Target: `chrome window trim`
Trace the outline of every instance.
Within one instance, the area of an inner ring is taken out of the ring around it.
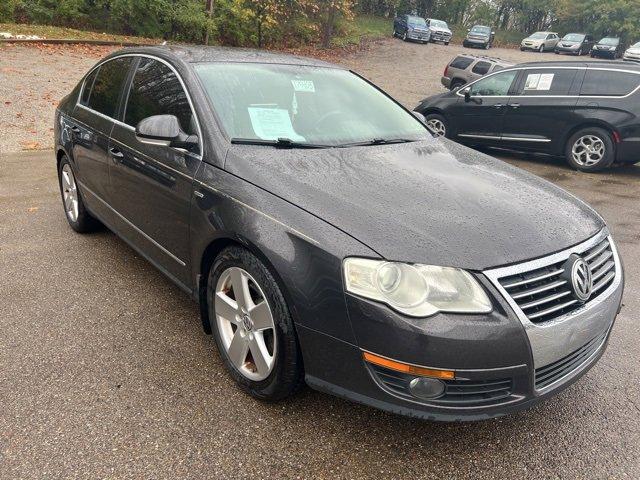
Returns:
[[[78,181],[78,183],[82,188],[84,190],[88,192],[103,204],[121,219],[140,234],[173,260],[185,268],[186,263],[172,253],[130,221],[107,202],[89,188],[82,182]]]
[[[468,134],[458,134],[457,137],[475,138],[497,140],[506,140],[521,141],[530,142],[547,143],[552,141],[546,138],[542,139],[534,138],[525,138],[509,136],[494,136],[490,135]]]
[[[461,91],[481,80],[497,74],[510,71],[531,70],[554,69],[583,70],[587,70],[612,71],[640,75],[640,71],[636,71],[616,68],[612,69],[597,67],[573,66],[536,66],[534,67],[526,67],[506,68],[497,72],[492,72],[481,77],[465,85],[465,88],[456,92],[456,96],[464,97]],[[627,94],[622,96],[616,95],[522,95],[518,94],[510,95],[492,95],[476,96],[479,98],[535,98],[539,97],[550,98],[592,98],[615,99],[624,99],[636,93],[640,88],[640,79],[637,87]]]
[[[90,108],[80,103],[85,86],[86,78],[96,69],[108,62],[119,58],[134,57],[149,58],[160,62],[166,65],[177,77],[185,93],[191,110],[196,122],[200,144],[199,146],[201,151],[204,142],[202,132],[200,120],[197,114],[190,94],[180,74],[170,63],[163,59],[154,55],[139,53],[126,53],[103,60],[97,64],[83,77],[81,90],[76,100],[76,107],[78,106],[89,111],[114,122],[119,125],[135,131],[135,127]],[[199,159],[202,159],[204,151],[197,154],[189,152]],[[175,150],[180,150],[173,147],[169,147]],[[124,112],[126,116],[126,103]],[[128,102],[128,93],[127,95],[127,104]]]

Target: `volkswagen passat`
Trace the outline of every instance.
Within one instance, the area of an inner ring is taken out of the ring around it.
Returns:
[[[397,413],[442,420],[489,418],[525,408],[571,384],[602,355],[621,301],[624,273],[613,241],[602,218],[575,197],[530,174],[442,138],[434,138],[421,121],[364,79],[342,68],[314,60],[252,51],[179,47],[128,49],[108,56],[91,69],[57,109],[55,124],[56,156],[64,210],[69,224],[76,232],[89,232],[101,221],[199,302],[204,330],[212,334],[229,373],[242,389],[259,399],[278,400],[295,392],[304,382],[317,389]]]

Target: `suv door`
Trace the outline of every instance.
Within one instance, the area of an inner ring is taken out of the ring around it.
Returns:
[[[576,118],[574,108],[577,102],[579,86],[584,70],[568,68],[525,69],[519,80],[514,93],[509,100],[502,133],[502,143],[507,146],[512,146],[518,149],[528,149],[545,152],[556,151],[558,147],[562,148],[561,144],[566,130],[576,124]]]
[[[451,117],[455,130],[455,135],[462,141],[475,144],[480,143],[492,144],[499,139],[502,128],[503,117],[508,103],[511,89],[518,74],[518,70],[505,70],[479,79],[456,93],[459,100],[446,111],[447,115]],[[464,93],[469,88],[469,95],[467,100]]]
[[[131,57],[120,57],[106,62],[97,67],[86,77],[71,121],[72,153],[76,168],[76,174],[83,190],[88,190],[89,195],[83,195],[91,208],[95,205],[94,196],[109,202],[109,168],[108,139],[112,130],[125,80],[132,61]],[[94,208],[100,208],[99,204]]]
[[[158,145],[143,143],[136,138],[135,127],[141,120],[154,115],[171,114],[177,117],[184,132],[197,136],[202,141],[198,122],[187,95],[184,85],[174,69],[162,61],[148,57],[140,57],[135,66],[123,111],[122,123],[115,124],[110,143],[114,159],[110,167],[111,188],[114,206],[126,220],[130,228],[127,237],[149,255],[154,262],[176,279],[186,285],[190,285],[188,260],[190,255],[188,239],[189,219],[193,178],[201,162],[201,146],[191,151]]]

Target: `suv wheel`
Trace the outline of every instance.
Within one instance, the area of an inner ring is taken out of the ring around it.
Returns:
[[[425,122],[426,124],[434,134],[436,136],[441,136],[448,137],[447,120],[440,114],[433,113],[425,116]]]
[[[73,230],[79,233],[88,233],[96,230],[100,227],[100,223],[86,210],[82,197],[77,184],[74,171],[68,157],[64,156],[60,162],[58,171],[59,183],[66,219]]]
[[[583,49],[581,46],[577,53],[578,56],[582,56],[583,54]]]
[[[488,48],[489,50],[491,46],[490,42],[487,42],[484,46],[484,48],[488,50]]]
[[[458,79],[456,79],[452,81],[450,85],[450,90],[452,91],[464,85],[465,85],[466,82],[462,80]]]
[[[406,42],[407,40],[408,42],[407,32],[405,31],[402,35],[402,40]]]
[[[610,134],[601,128],[593,127],[580,130],[570,137],[565,148],[565,155],[569,165],[578,170],[588,172],[598,171],[608,167],[612,164],[615,158],[615,148]]]
[[[207,288],[207,303],[212,329],[219,352],[229,373],[242,390],[260,400],[279,400],[296,392],[303,383],[302,359],[293,322],[281,290],[270,272],[260,260],[248,251],[239,247],[229,247],[222,251],[215,260],[209,272]]]

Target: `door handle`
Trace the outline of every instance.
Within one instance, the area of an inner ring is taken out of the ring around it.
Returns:
[[[74,126],[71,127],[71,131],[75,134],[80,134],[81,132],[82,131],[78,127],[74,125]]]
[[[493,108],[499,109],[497,108],[502,108],[506,105],[502,104],[496,104],[492,106],[494,107]]]
[[[124,154],[119,150],[116,148],[111,147],[109,150],[110,155],[113,157],[114,162],[116,162],[119,160],[124,158]]]
[[[509,107],[516,109],[520,107],[520,104],[518,103],[514,103],[509,105],[511,106]]]

